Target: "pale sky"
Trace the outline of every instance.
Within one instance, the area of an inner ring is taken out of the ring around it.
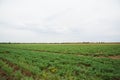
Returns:
[[[50,42],[73,42],[92,41],[96,41],[94,42],[101,41],[116,41],[120,42],[120,0],[0,0],[0,42]]]

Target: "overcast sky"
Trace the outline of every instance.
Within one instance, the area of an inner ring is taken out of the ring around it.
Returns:
[[[0,0],[0,42],[50,42],[70,42],[89,41],[120,41],[120,0]]]

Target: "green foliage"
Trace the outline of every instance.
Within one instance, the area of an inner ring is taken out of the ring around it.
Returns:
[[[5,71],[6,71],[7,74],[10,75],[12,74],[13,70],[14,69],[9,66],[7,65],[9,64],[7,64],[1,60],[0,61],[0,68]]]
[[[19,66],[20,70],[13,72],[13,69],[7,64],[0,60],[0,69],[1,69],[5,70],[8,74],[12,73],[15,77],[15,79],[28,80],[72,80],[119,80],[120,76],[120,59],[116,60],[108,58],[98,58],[94,56],[105,56],[116,55],[120,55],[120,45],[116,44],[112,45],[101,44],[97,45],[97,44],[78,45],[64,44],[65,45],[55,44],[0,44],[0,59],[5,59]],[[23,74],[21,70],[25,70],[31,72],[32,76],[28,76]],[[3,52],[5,51],[9,51],[9,53],[5,54]]]
[[[1,44],[2,47],[7,47],[17,49],[21,49],[34,51],[49,52],[61,53],[66,54],[75,54],[84,55],[97,56],[102,55],[106,56],[111,55],[120,55],[120,45],[118,44]]]

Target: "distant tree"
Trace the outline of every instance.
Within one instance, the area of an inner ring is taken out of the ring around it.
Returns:
[[[8,43],[9,44],[11,44],[10,40]]]

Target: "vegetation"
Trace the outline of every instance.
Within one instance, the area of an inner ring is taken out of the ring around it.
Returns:
[[[5,79],[14,80],[120,80],[120,44],[0,44],[0,79],[7,80]]]

